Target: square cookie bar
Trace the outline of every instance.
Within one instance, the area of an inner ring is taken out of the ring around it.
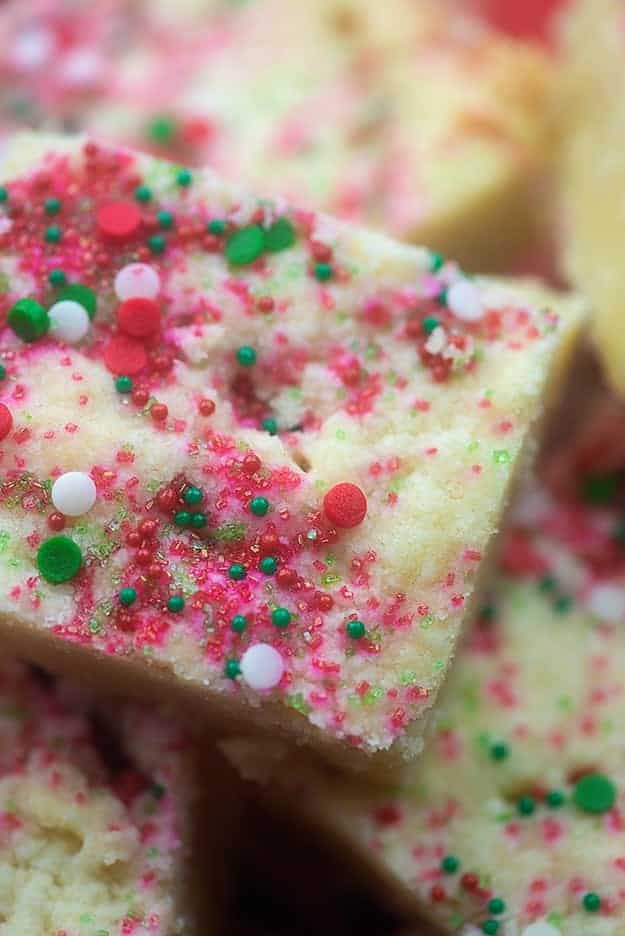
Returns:
[[[625,931],[625,852],[623,836],[625,797],[625,744],[621,729],[625,708],[625,567],[620,500],[609,507],[556,502],[540,490],[525,499],[502,552],[503,567],[489,604],[482,609],[441,694],[427,749],[385,793],[298,763],[292,753],[264,748],[230,741],[230,754],[248,776],[265,783],[292,819],[298,813],[310,835],[321,832],[360,865],[363,879],[373,881],[386,901],[393,900],[412,917],[423,913],[445,932],[473,936],[611,936]]]
[[[379,6],[347,0],[256,0],[252,4],[210,0],[172,5],[134,0],[108,0],[106,16],[97,17],[75,2],[25,4],[9,0],[0,17],[0,68],[6,79],[0,92],[0,116],[5,125],[82,130],[199,165],[207,164],[227,177],[268,194],[279,194],[446,252],[474,269],[491,270],[537,235],[537,221],[544,222],[546,200],[536,192],[553,153],[549,107],[552,69],[547,57],[530,44],[510,42],[441,0],[390,0]]]
[[[219,719],[220,731],[237,720],[327,745],[346,759],[386,751],[418,752],[426,716],[446,675],[487,551],[534,428],[566,365],[584,317],[582,303],[524,285],[470,279],[451,261],[287,204],[242,194],[213,176],[91,141],[17,137],[4,161],[0,250],[3,379],[0,385],[0,614],[3,639],[43,662],[139,691],[140,676],[197,697]]]
[[[167,936],[212,932],[208,919],[199,919],[192,884],[195,861],[191,842],[198,819],[199,778],[195,774],[189,745],[176,725],[138,708],[108,708],[107,717],[115,721],[118,738],[89,713],[89,705],[66,686],[56,687],[21,663],[4,661],[0,673],[0,927],[7,936],[58,936],[62,933],[145,933]]]

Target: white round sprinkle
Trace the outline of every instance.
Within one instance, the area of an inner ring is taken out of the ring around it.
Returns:
[[[538,921],[538,922],[531,924],[522,931],[521,936],[561,936],[561,931],[549,923],[544,921]]]
[[[46,28],[33,27],[19,34],[13,43],[9,53],[10,60],[14,67],[27,71],[35,70],[43,66],[50,58],[54,52],[55,42],[52,32]]]
[[[67,516],[76,517],[85,514],[93,507],[97,497],[96,487],[92,479],[85,472],[71,471],[62,475],[54,482],[51,493],[52,501],[56,509]]]
[[[271,645],[260,643],[248,648],[243,655],[240,662],[241,673],[244,680],[251,688],[258,690],[270,689],[276,686],[281,680],[284,670],[284,665],[281,655]]]
[[[589,611],[601,619],[615,623],[623,620],[625,616],[625,587],[607,584],[596,584],[591,590],[586,601],[586,606]]]
[[[447,305],[456,317],[464,321],[471,322],[480,320],[483,316],[485,311],[482,304],[478,288],[470,281],[466,279],[460,279],[449,287],[447,295]]]
[[[160,277],[154,268],[146,264],[138,263],[133,263],[125,266],[116,275],[114,285],[116,295],[122,301],[131,298],[155,298],[160,290]]]
[[[61,300],[51,306],[48,312],[50,320],[50,329],[54,336],[60,340],[73,344],[79,342],[89,332],[90,320],[86,310],[81,304],[72,300]]]

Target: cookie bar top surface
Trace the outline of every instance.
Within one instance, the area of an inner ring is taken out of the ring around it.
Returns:
[[[419,908],[450,932],[537,936],[605,936],[623,932],[625,916],[623,825],[625,788],[624,749],[621,727],[625,711],[625,557],[619,501],[614,506],[562,503],[537,490],[523,501],[503,552],[504,569],[489,605],[484,607],[440,697],[431,738],[424,754],[407,769],[401,784],[384,795],[332,781],[305,779],[298,788],[298,804],[313,804],[313,814],[340,834],[387,883],[401,886]]]
[[[435,236],[442,245],[451,231],[465,233],[476,205],[495,213],[491,199],[508,198],[511,189],[527,191],[526,179],[546,167],[551,151],[546,102],[552,76],[547,58],[530,45],[511,43],[443,3],[394,0],[384,5],[384,14],[362,4],[324,0],[299,5],[283,0],[260,0],[242,5],[214,1],[177,7],[175,17],[164,5],[108,0],[108,16],[96,17],[75,3],[51,4],[39,1],[27,10],[15,1],[2,9],[0,66],[8,81],[0,100],[5,122],[41,127],[82,129],[126,144],[153,147],[157,152],[211,166],[229,178],[304,202],[417,240]]]
[[[181,815],[184,808],[177,798],[181,770],[180,735],[153,716],[130,710],[123,717],[132,733],[125,751],[126,766],[107,764],[101,735],[71,692],[49,688],[21,664],[3,663],[0,675],[0,806],[2,870],[0,876],[0,925],[7,934],[51,936],[82,931],[135,933],[144,928],[161,936],[187,932],[186,906],[178,904],[177,889],[181,872]]]
[[[477,574],[550,377],[561,368],[583,319],[581,303],[547,296],[541,289],[472,280],[442,258],[283,204],[237,194],[212,176],[92,142],[26,137],[17,140],[5,158],[0,258],[5,324],[0,336],[3,365],[0,513],[3,617],[112,657],[165,666],[181,681],[219,693],[234,707],[271,697],[283,718],[311,724],[368,752],[387,747],[427,711],[446,672]]]

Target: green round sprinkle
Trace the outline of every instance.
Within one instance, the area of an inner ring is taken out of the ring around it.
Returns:
[[[191,505],[198,505],[203,499],[204,495],[202,489],[196,486],[191,486],[186,490],[183,498],[186,504]]]
[[[236,359],[241,366],[250,367],[256,363],[257,359],[257,352],[251,345],[243,345],[238,348],[236,354]]]
[[[239,614],[233,616],[230,622],[231,629],[236,633],[243,633],[247,626],[247,621],[246,616]]]
[[[149,187],[144,185],[139,185],[135,190],[135,199],[141,203],[145,203],[150,201],[152,197],[152,192]]]
[[[490,755],[493,760],[499,762],[505,760],[509,755],[509,746],[504,742],[494,742],[490,748]]]
[[[460,861],[456,856],[452,855],[447,855],[442,858],[441,864],[441,870],[447,873],[455,873],[459,869],[460,865]]]
[[[601,905],[601,898],[596,892],[587,892],[583,897],[582,902],[584,909],[590,912],[595,912],[599,910]]]
[[[221,219],[211,219],[207,224],[207,229],[209,233],[216,235],[222,235],[225,231],[227,226],[225,221]]]
[[[0,186],[0,203],[5,203],[8,199],[8,191],[6,187],[4,186]]]
[[[430,271],[434,273],[438,272],[444,264],[444,258],[442,254],[435,251],[430,251]]]
[[[296,242],[296,235],[295,228],[287,218],[283,217],[277,219],[265,232],[265,249],[270,252],[278,252],[291,247]]]
[[[423,319],[422,324],[422,330],[424,334],[429,335],[437,328],[440,324],[439,320],[433,316],[428,316]]]
[[[115,383],[115,387],[118,393],[124,394],[131,393],[133,386],[133,381],[129,376],[123,375],[116,378]]]
[[[173,595],[168,598],[167,605],[168,610],[172,612],[177,613],[181,612],[184,608],[185,602],[184,598],[180,595]]]
[[[26,342],[33,342],[40,338],[47,333],[50,327],[50,321],[46,309],[33,298],[23,298],[14,304],[8,315],[8,324],[17,336]]]
[[[265,242],[264,232],[259,225],[247,225],[234,232],[226,242],[224,252],[225,256],[229,263],[236,266],[243,266],[252,263],[263,253]]]
[[[122,605],[127,607],[131,605],[136,601],[137,597],[137,593],[135,589],[131,587],[123,587],[118,594],[119,601]]]
[[[148,126],[147,131],[149,137],[156,142],[163,144],[167,143],[171,141],[176,131],[176,125],[172,118],[165,116],[160,116],[153,119]]]
[[[494,936],[497,934],[500,925],[498,921],[492,919],[485,921],[482,925],[482,929],[483,933],[487,936]]]
[[[571,609],[573,605],[573,599],[569,596],[564,595],[560,595],[556,599],[553,604],[553,608],[556,613],[560,614],[564,614],[568,613]]]
[[[53,269],[48,275],[48,280],[51,285],[56,287],[63,286],[67,283],[67,279],[65,274],[63,270],[57,269]]]
[[[161,210],[156,214],[157,221],[159,225],[162,229],[170,229],[173,225],[174,217],[171,211],[165,210]]]
[[[55,244],[60,242],[62,238],[62,231],[58,225],[50,225],[46,230],[44,234],[44,238],[47,243],[53,243]]]
[[[52,584],[61,584],[74,578],[80,570],[82,563],[82,554],[78,545],[67,536],[60,535],[51,537],[44,541],[39,548],[37,555],[37,566],[42,577]]]
[[[525,795],[520,797],[517,803],[517,808],[520,814],[524,816],[528,816],[534,813],[536,804],[534,798],[530,796]]]
[[[4,380],[6,377],[6,369],[4,365],[0,364],[0,380]]]
[[[184,510],[180,510],[175,513],[174,517],[174,521],[177,526],[184,527],[189,526],[191,518],[191,512]]]
[[[448,292],[447,288],[443,288],[440,292],[436,297],[436,301],[442,306],[447,307],[447,298]]]
[[[266,431],[271,435],[276,435],[278,432],[278,426],[277,422],[274,418],[268,417],[263,419],[261,424],[261,428]]]
[[[269,509],[269,502],[264,496],[255,496],[249,503],[249,508],[252,514],[259,517],[262,517],[266,515]]]
[[[235,679],[241,672],[239,663],[236,659],[231,659],[226,662],[224,669],[224,673],[227,678],[231,679]]]
[[[359,620],[350,620],[346,626],[346,632],[348,637],[357,640],[364,638],[366,631],[365,624]]]
[[[551,808],[560,808],[564,804],[565,800],[565,796],[563,792],[559,790],[553,790],[548,792],[545,798],[547,806]]]
[[[97,297],[94,291],[89,287],[80,283],[71,283],[64,288],[58,296],[57,301],[66,300],[75,301],[83,306],[92,320],[95,316],[97,307]]]
[[[184,168],[177,173],[176,180],[178,184],[183,187],[187,187],[191,184],[192,180],[192,173],[188,169]]]
[[[547,575],[540,578],[538,585],[539,590],[543,592],[549,592],[553,590],[556,585],[556,579],[552,576]]]
[[[272,622],[277,628],[282,629],[286,628],[290,623],[292,619],[291,613],[287,608],[279,607],[272,612]]]
[[[260,571],[267,575],[272,575],[277,571],[278,562],[276,558],[272,556],[266,556],[261,559],[259,565]]]
[[[61,203],[59,199],[55,197],[47,198],[44,204],[44,208],[45,212],[49,215],[55,215],[59,212],[61,207]]]
[[[314,270],[314,274],[316,279],[321,282],[326,282],[332,278],[333,272],[331,265],[327,263],[316,263]]]
[[[155,254],[159,254],[163,253],[166,247],[166,240],[163,235],[159,234],[153,234],[148,240],[148,246],[151,251]]]
[[[504,900],[500,898],[496,897],[491,899],[488,903],[487,908],[489,913],[493,915],[499,915],[505,912],[506,908],[506,904]]]
[[[573,800],[576,806],[585,812],[596,814],[605,813],[613,807],[617,796],[617,791],[613,782],[606,776],[599,774],[588,774],[577,782],[573,791]]]
[[[239,581],[245,579],[246,575],[246,570],[244,566],[240,563],[233,563],[228,570],[228,574],[231,579],[235,581]]]
[[[190,526],[195,529],[200,529],[204,527],[207,523],[207,519],[205,514],[201,512],[196,512],[191,514],[190,521]]]

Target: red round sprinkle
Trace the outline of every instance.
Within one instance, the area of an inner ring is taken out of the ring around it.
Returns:
[[[132,297],[122,302],[117,309],[117,321],[120,329],[128,335],[138,338],[145,337],[155,334],[160,329],[161,319],[160,309],[158,303],[152,299],[141,297]]]
[[[462,874],[460,881],[462,887],[467,890],[471,891],[476,889],[479,885],[479,879],[477,874],[470,872],[466,872]]]
[[[177,500],[176,492],[170,488],[163,488],[156,494],[156,501],[158,508],[164,512],[168,512],[172,510],[176,504]]]
[[[296,584],[297,578],[297,574],[293,569],[283,568],[277,572],[276,579],[278,586],[285,588],[289,588]]]
[[[131,530],[126,536],[126,544],[132,548],[136,548],[140,546],[141,542],[141,536],[137,530]]]
[[[447,895],[444,889],[441,885],[434,885],[430,891],[430,897],[433,902],[440,902],[444,901]]]
[[[48,517],[47,521],[49,528],[55,532],[58,532],[64,529],[66,522],[66,518],[62,513],[58,512],[52,512]]]
[[[165,404],[159,403],[154,403],[150,409],[150,414],[153,421],[157,422],[161,422],[167,419],[168,413],[168,408]]]
[[[154,536],[157,531],[158,527],[157,522],[151,519],[146,519],[141,521],[138,527],[139,533],[144,537],[150,537]]]
[[[242,461],[242,467],[245,473],[251,475],[255,473],[260,469],[262,464],[260,459],[254,452],[249,452],[244,457]]]
[[[137,206],[131,202],[116,201],[103,205],[98,209],[96,217],[97,226],[102,235],[122,241],[133,237],[138,231],[141,225],[141,215]]]
[[[215,410],[215,405],[214,401],[208,398],[203,398],[199,403],[199,411],[202,416],[209,416],[213,414]]]
[[[131,376],[140,372],[147,365],[147,355],[143,345],[139,340],[122,335],[115,335],[104,350],[103,355],[106,367],[114,374]]]
[[[6,405],[0,403],[0,440],[4,439],[8,435],[12,428],[13,424],[13,418],[11,412]]]
[[[276,533],[268,532],[261,536],[259,544],[260,551],[262,555],[270,555],[275,553],[279,549],[280,545],[279,539]]]
[[[138,388],[133,391],[131,397],[132,401],[135,405],[139,407],[143,407],[148,401],[149,397],[149,393],[147,389],[143,388]]]
[[[364,493],[358,486],[348,482],[342,482],[332,487],[325,496],[323,503],[325,513],[331,523],[340,528],[348,529],[357,526],[363,521],[367,511],[367,501]]]
[[[146,566],[150,564],[152,560],[152,554],[150,550],[144,547],[138,550],[135,557],[137,564],[142,566]]]

